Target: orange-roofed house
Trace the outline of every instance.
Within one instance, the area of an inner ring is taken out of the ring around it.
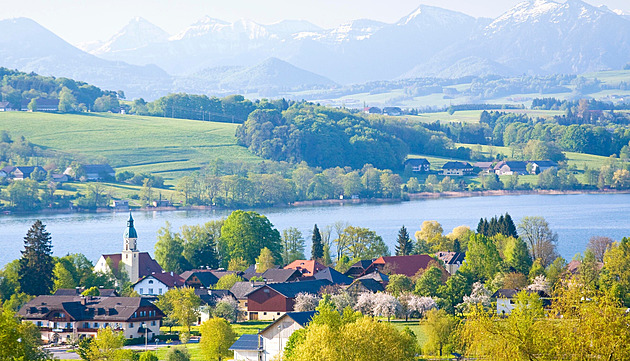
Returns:
[[[315,260],[296,260],[289,264],[283,269],[294,269],[299,271],[302,273],[302,277],[312,277],[318,272],[322,270],[328,268]]]
[[[436,260],[430,256],[425,254],[425,255],[393,256],[389,256],[381,257],[373,261],[371,265],[363,272],[363,276],[377,271],[392,274],[400,274],[412,277],[416,275],[419,270],[423,270],[428,268],[431,262],[436,262]]]

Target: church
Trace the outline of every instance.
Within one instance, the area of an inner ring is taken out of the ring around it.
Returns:
[[[101,256],[95,266],[94,271],[106,273],[110,271],[110,265],[118,270],[124,270],[132,284],[137,282],[141,278],[156,273],[162,273],[164,269],[150,256],[148,252],[140,252],[137,248],[137,233],[134,227],[134,221],[130,212],[126,229],[123,236],[123,248],[122,253],[110,254],[106,254]]]

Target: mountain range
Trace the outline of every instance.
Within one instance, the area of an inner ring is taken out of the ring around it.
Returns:
[[[130,95],[151,98],[173,91],[216,92],[303,89],[371,81],[423,77],[460,77],[469,75],[572,74],[621,68],[630,61],[630,20],[626,14],[603,7],[596,7],[579,0],[560,2],[548,0],[531,0],[519,4],[495,19],[475,18],[458,12],[422,5],[410,14],[391,24],[367,19],[355,20],[331,29],[324,29],[306,21],[292,20],[266,25],[247,20],[239,20],[232,23],[206,16],[173,36],[142,18],[135,18],[119,32],[106,41],[72,46],[33,21],[24,18],[0,21],[0,66],[87,81],[108,89],[123,89]]]

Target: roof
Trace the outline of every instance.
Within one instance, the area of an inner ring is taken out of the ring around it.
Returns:
[[[441,260],[446,264],[462,264],[465,259],[465,253],[459,252],[438,252],[434,255],[437,257]]]
[[[539,167],[556,167],[559,165],[555,162],[550,160],[543,160],[541,161],[531,161],[529,162],[536,165]]]
[[[228,350],[237,351],[262,351],[262,340],[260,340],[260,336],[257,334],[243,334],[238,340],[233,343]]]
[[[313,281],[293,282],[281,283],[277,283],[267,284],[249,293],[248,296],[254,292],[266,287],[271,289],[288,298],[294,298],[300,293],[306,293],[315,294],[319,293],[320,289],[323,287],[331,284],[331,282],[327,280],[315,280]]]
[[[434,261],[434,259],[428,255],[393,256],[388,256],[377,258],[362,274],[367,274],[377,270],[380,270],[384,267],[389,267],[390,274],[402,274],[411,277],[415,276],[419,270],[428,268],[430,262]]]
[[[361,286],[365,289],[374,293],[379,292],[384,292],[385,290],[384,286],[379,282],[373,279],[369,278],[367,279],[357,279],[348,287],[357,287]]]
[[[324,279],[329,281],[333,284],[342,285],[349,285],[352,283],[352,279],[347,276],[342,274],[331,267],[328,267],[315,274],[314,278],[318,280]]]
[[[194,270],[186,271],[179,275],[188,283],[193,276],[197,278],[203,287],[210,288],[218,282],[219,278],[210,270],[204,270],[196,269]]]
[[[516,289],[499,289],[490,297],[493,298],[500,298],[511,299],[515,297],[522,290]],[[526,292],[531,294],[534,293],[538,294],[539,297],[543,298],[547,298],[551,297],[548,294],[541,290],[526,290]]]
[[[375,271],[357,278],[358,279],[371,279],[376,281],[380,283],[388,283],[389,281],[389,276],[381,272]]]
[[[572,274],[579,274],[579,269],[582,262],[583,261],[577,260],[572,260],[572,261],[568,263],[566,267],[566,271],[571,273]],[[596,262],[597,267],[600,271],[603,267],[605,265],[601,262]]]
[[[301,276],[301,272],[297,270],[293,269],[277,269],[273,268],[265,271],[262,276],[267,282],[272,283],[279,283],[288,282],[296,279]]]
[[[13,172],[16,168],[15,166],[6,166],[1,169],[1,170],[6,173],[9,174]]]
[[[492,166],[493,162],[477,162],[473,164],[476,168],[477,167],[484,169],[488,169],[493,167]]]
[[[16,166],[14,170],[14,172],[15,172],[19,171],[25,175],[29,175],[36,170],[45,172],[45,171],[42,167],[38,166]]]
[[[57,289],[53,295],[58,296],[78,296],[82,294],[85,290],[84,286],[79,288],[65,289]],[[118,297],[118,292],[114,289],[99,289],[99,297]]]
[[[154,278],[159,281],[165,285],[169,288],[180,287],[185,285],[185,280],[178,275],[171,272],[161,271],[163,272],[157,273],[157,272],[143,277],[136,281],[135,285],[144,280],[150,278]]]
[[[91,174],[96,173],[94,174],[107,173],[115,173],[114,169],[108,164],[89,164],[87,165],[82,165],[82,167],[86,174]]]
[[[512,170],[520,169],[521,170],[526,170],[527,164],[527,162],[521,161],[506,161],[504,165],[508,167]]]
[[[404,164],[407,165],[417,166],[426,165],[430,165],[430,162],[425,158],[411,158],[406,160],[405,160]]]
[[[141,278],[145,276],[150,275],[154,273],[161,273],[164,271],[159,264],[153,259],[151,257],[148,252],[139,252],[139,277]],[[106,259],[111,259],[114,267],[118,268],[122,256],[119,252],[118,254],[113,254],[101,255]]]
[[[196,295],[200,297],[202,303],[213,306],[222,298],[227,296],[236,299],[230,290],[223,290],[201,289],[195,289],[194,291]]]
[[[317,312],[318,311],[308,311],[304,312],[290,312],[286,313],[259,332],[262,333],[269,329],[273,327],[277,324],[283,322],[282,319],[287,318],[291,318],[295,322],[301,326],[305,328],[307,324],[311,322],[312,319]]]
[[[19,311],[19,315],[27,319],[44,319],[50,317],[52,312],[59,311],[63,311],[74,321],[90,320],[99,321],[126,321],[132,319],[136,311],[141,307],[151,308],[156,310],[156,314],[155,318],[161,318],[164,316],[162,312],[146,298],[136,297],[93,297],[44,295],[39,296],[25,304]]]
[[[127,238],[138,238],[137,233],[134,226],[134,220],[133,220],[131,212],[130,211],[129,216],[127,223],[127,227],[124,233],[124,237]]]
[[[302,276],[312,276],[321,270],[325,269],[327,267],[314,260],[296,260],[284,267],[284,269],[292,269],[300,271]]]
[[[443,165],[442,169],[463,169],[474,168],[467,162],[449,161]]]
[[[1,103],[0,101],[0,108],[10,108],[11,106],[10,102],[6,101],[2,101]]]
[[[253,291],[265,285],[265,282],[236,282],[230,290],[231,293],[238,299],[242,299],[247,298],[247,295]]]

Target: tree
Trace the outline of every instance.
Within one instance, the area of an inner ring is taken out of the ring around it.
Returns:
[[[442,356],[443,352],[450,344],[454,342],[453,335],[458,323],[455,317],[447,314],[443,309],[432,309],[427,311],[423,322],[425,327],[427,338],[428,338],[426,348],[430,352],[438,352],[438,356]]]
[[[233,297],[229,296],[224,296],[216,303],[215,308],[213,313],[215,317],[217,317],[225,319],[232,323],[236,322],[238,318],[239,312],[238,303]]]
[[[414,288],[414,284],[412,280],[408,276],[398,274],[394,274],[389,277],[389,282],[387,283],[386,290],[390,293],[397,297],[403,293],[412,291]]]
[[[338,251],[343,255],[348,256],[351,260],[360,259],[366,259],[375,258],[388,255],[389,251],[382,238],[373,231],[366,228],[347,226],[335,241]]]
[[[504,258],[506,266],[510,267],[517,272],[524,274],[529,274],[530,269],[532,264],[532,260],[528,250],[527,244],[523,240],[519,238],[514,238],[510,237],[507,242],[505,246],[504,253]]]
[[[169,348],[166,354],[166,361],[190,361],[191,359],[190,353],[186,347],[171,347],[173,348]]]
[[[254,263],[261,250],[266,247],[270,250],[275,260],[281,260],[281,249],[282,247],[280,233],[273,226],[266,217],[255,212],[238,210],[231,213],[229,217],[225,220],[221,230],[221,238],[219,244],[219,249],[226,266],[231,258],[241,257],[250,264]]]
[[[200,347],[204,356],[208,359],[216,360],[220,361],[231,356],[233,354],[229,349],[236,339],[236,334],[232,329],[231,325],[223,318],[212,318],[203,323],[200,328],[201,336]]]
[[[154,352],[150,351],[146,351],[146,352],[141,353],[138,361],[159,361],[158,357],[157,356]]]
[[[317,226],[317,224],[315,224],[313,229],[312,240],[312,244],[311,259],[314,260],[319,260],[323,259],[324,253],[324,248],[322,242],[322,237],[320,232]],[[290,262],[286,262],[284,263],[288,263]]]
[[[51,356],[47,352],[40,348],[42,343],[41,336],[39,329],[36,325],[30,322],[21,322],[16,316],[14,311],[5,306],[0,311],[0,359],[5,360],[50,360]]]
[[[211,268],[218,268],[219,262],[216,247],[215,236],[210,223],[204,225],[188,226],[184,225],[181,229],[181,236],[178,237],[183,240],[183,247],[182,256],[185,258],[187,265],[190,269]]]
[[[440,268],[432,265],[416,280],[415,289],[414,293],[421,296],[434,297],[438,295],[438,290],[442,284],[443,270]]]
[[[38,219],[28,231],[24,243],[25,246],[20,259],[19,277],[18,279],[22,291],[30,295],[41,295],[50,294],[54,286],[53,272],[54,268],[54,261],[52,257],[52,246],[50,233],[46,232],[45,225]]]
[[[32,112],[36,112],[38,109],[38,103],[36,98],[32,98],[34,99],[31,99],[27,106],[28,110]]]
[[[243,278],[242,278],[235,273],[230,273],[221,277],[217,282],[215,286],[215,290],[216,289],[228,290],[232,288],[236,282],[240,282],[244,281]]]
[[[544,218],[540,217],[524,217],[521,221],[518,227],[521,234],[521,238],[526,242],[533,260],[540,260],[541,264],[545,267],[554,261],[557,257],[556,245],[558,238],[557,234],[550,229],[548,224]]]
[[[122,348],[124,345],[124,335],[120,332],[116,332],[109,327],[98,330],[97,337],[91,341],[86,351],[85,359],[92,361],[110,361],[121,360],[121,357],[124,351]]]
[[[318,296],[310,293],[305,293],[301,292],[303,293],[298,293],[295,299],[294,309],[296,312],[300,312],[315,311],[315,310],[319,303],[320,299]]]
[[[501,267],[501,258],[496,246],[491,238],[485,236],[480,234],[471,235],[468,245],[468,251],[466,254],[466,262],[464,267],[472,272],[476,276],[478,280],[492,280]]]
[[[402,311],[402,307],[399,301],[393,296],[387,293],[379,292],[374,295],[372,312],[373,316],[377,317],[379,316],[383,317],[387,317],[388,323],[392,317],[394,317]]]
[[[630,238],[625,237],[619,242],[615,242],[606,252],[604,258],[604,264],[601,275],[601,283],[603,288],[608,289],[611,294],[622,302],[626,307],[630,307]]]
[[[63,87],[59,95],[59,103],[58,107],[59,111],[64,113],[73,112],[77,106],[77,102],[76,98],[72,93],[67,87]]]
[[[411,293],[402,293],[398,298],[401,304],[402,310],[405,316],[405,322],[410,317],[415,314],[419,317],[423,317],[424,313],[429,310],[437,307],[436,302],[430,297],[422,297],[415,295]]]
[[[197,320],[198,314],[198,309],[201,303],[201,299],[195,293],[193,288],[187,287],[175,288],[169,290],[164,294],[160,296],[158,301],[156,304],[167,316],[176,322],[181,326],[187,328],[189,334],[191,325]]]
[[[228,263],[228,270],[231,271],[240,271],[242,272],[246,270],[250,265],[250,264],[241,257],[235,257],[237,258],[232,258]]]
[[[413,250],[413,245],[410,239],[409,235],[405,226],[403,225],[399,231],[398,234],[396,249],[396,256],[403,256],[410,255]]]
[[[464,296],[462,304],[458,305],[457,308],[464,312],[469,311],[473,307],[479,305],[485,309],[487,309],[491,306],[491,302],[490,293],[481,282],[474,282],[471,294],[468,296]]]
[[[31,179],[26,179],[16,182],[12,182],[6,189],[9,195],[9,199],[12,206],[20,210],[27,210],[31,211],[37,209],[39,200],[38,195],[39,190],[37,182]]]
[[[612,246],[614,242],[610,237],[595,236],[590,238],[587,246],[587,250],[590,250],[593,254],[598,262],[604,262],[604,256],[607,250]]]
[[[273,254],[269,248],[266,247],[261,250],[258,258],[256,258],[256,271],[259,273],[263,273],[267,270],[273,268],[275,265]]]
[[[302,234],[297,228],[291,227],[282,231],[282,235],[283,251],[282,260],[284,264],[288,264],[296,260],[305,258],[304,254],[305,244]]]
[[[170,224],[167,222],[165,227],[160,228],[158,231],[157,241],[154,247],[155,251],[155,259],[165,271],[180,273],[189,267],[185,264],[186,260],[182,255],[183,249],[184,251],[183,241],[177,233],[173,234],[170,229]]]

